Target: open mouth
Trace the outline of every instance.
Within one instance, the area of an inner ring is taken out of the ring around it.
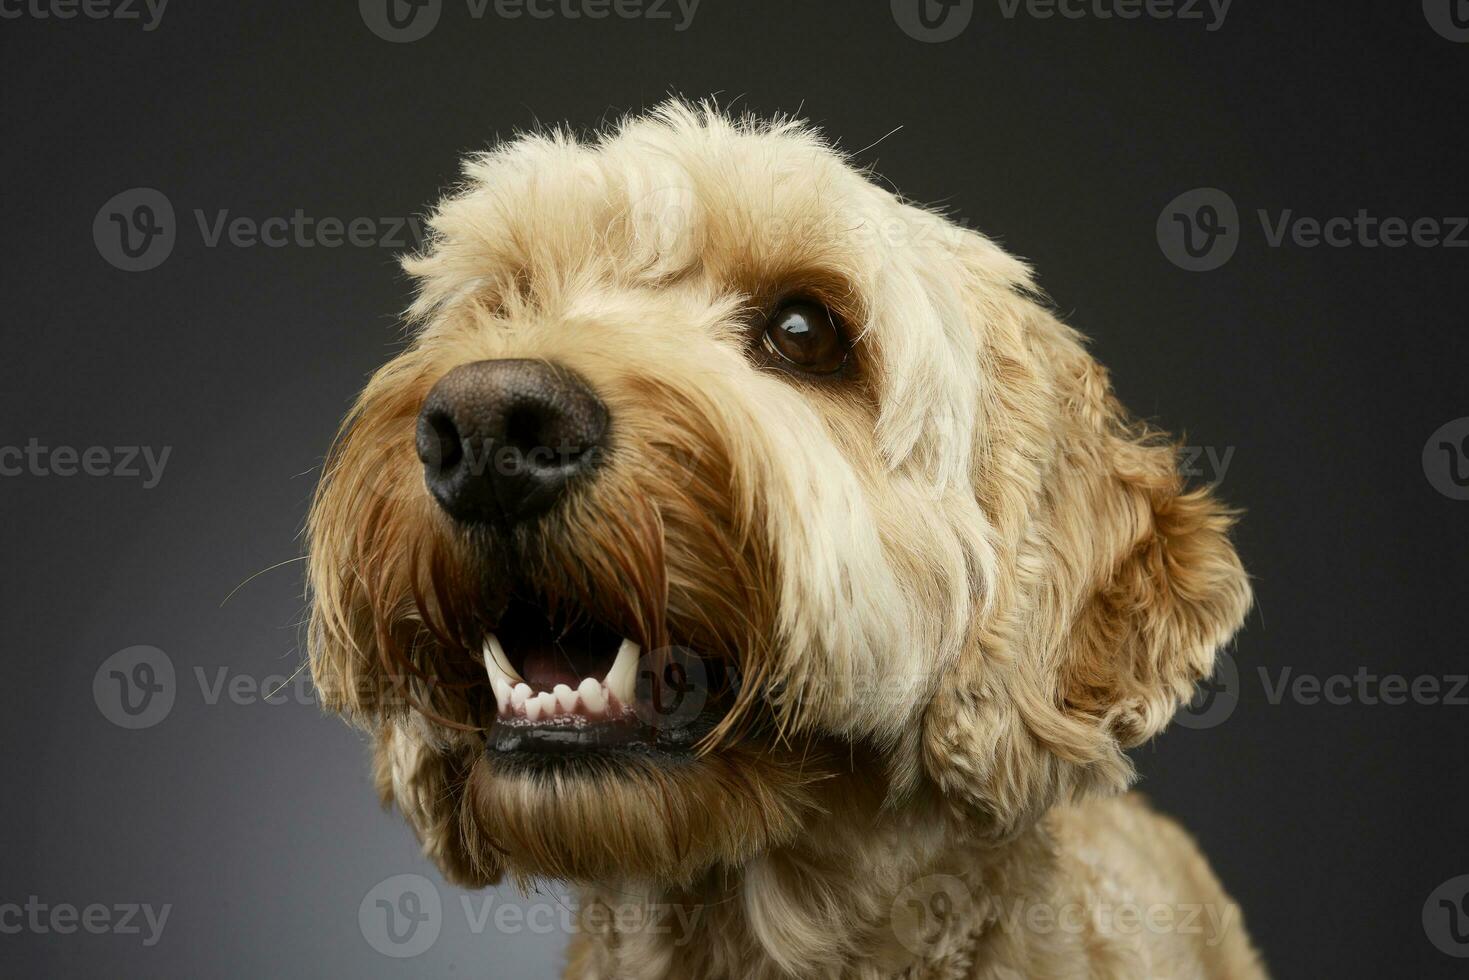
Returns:
[[[535,602],[513,598],[493,631],[486,635],[482,654],[498,709],[487,739],[487,749],[500,755],[631,751],[686,754],[719,720],[727,706],[729,672],[721,664],[679,648],[648,654],[634,641],[592,620],[557,616]]]

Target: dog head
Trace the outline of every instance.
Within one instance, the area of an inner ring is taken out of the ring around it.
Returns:
[[[1172,446],[1128,419],[1081,341],[1039,302],[1026,267],[983,237],[906,203],[862,176],[802,124],[732,121],[712,110],[672,104],[587,142],[560,133],[526,137],[468,162],[464,185],[436,209],[429,247],[405,264],[419,285],[410,344],[368,383],[328,461],[310,519],[311,663],[325,702],[378,734],[378,781],[452,879],[482,885],[506,872],[581,880],[634,877],[681,882],[797,839],[841,792],[888,801],[925,793],[955,832],[1003,840],[1066,795],[1122,787],[1131,774],[1123,750],[1158,733],[1244,617],[1250,590],[1227,536],[1231,516],[1205,493],[1182,487]]]

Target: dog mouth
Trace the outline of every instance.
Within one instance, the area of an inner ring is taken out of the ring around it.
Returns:
[[[691,755],[697,742],[715,726],[728,708],[730,671],[721,663],[680,647],[646,652],[636,641],[582,613],[566,615],[542,603],[512,597],[494,628],[483,639],[483,660],[498,711],[487,735],[487,751],[503,759],[583,754],[652,753],[670,756]]]

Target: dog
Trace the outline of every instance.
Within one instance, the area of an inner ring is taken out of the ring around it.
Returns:
[[[310,665],[324,704],[374,735],[376,783],[450,882],[469,888],[556,878],[580,889],[566,978],[1263,977],[1238,911],[1187,834],[1127,789],[1135,773],[1124,752],[1159,734],[1242,623],[1252,594],[1229,535],[1237,516],[1204,489],[1184,486],[1172,442],[1126,414],[1079,335],[1053,315],[1027,266],[978,233],[889,193],[800,120],[737,118],[713,105],[676,100],[587,136],[556,129],[523,136],[466,161],[463,183],[435,208],[424,248],[403,263],[416,285],[406,346],[370,379],[329,454],[309,519]]]

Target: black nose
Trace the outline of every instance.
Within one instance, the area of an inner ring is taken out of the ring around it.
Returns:
[[[442,508],[458,522],[510,525],[537,516],[559,501],[574,478],[592,469],[603,455],[608,424],[607,409],[581,378],[565,368],[533,359],[484,360],[454,368],[435,385],[426,399],[417,426],[417,452],[424,465],[427,486]]]

